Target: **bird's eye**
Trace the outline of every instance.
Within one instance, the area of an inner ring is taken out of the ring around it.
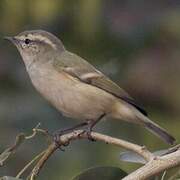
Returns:
[[[25,39],[25,44],[28,44],[32,41],[30,39]]]

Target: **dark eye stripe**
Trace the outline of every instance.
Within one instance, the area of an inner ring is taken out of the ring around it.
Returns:
[[[28,44],[32,41],[30,39],[25,39],[25,44]]]

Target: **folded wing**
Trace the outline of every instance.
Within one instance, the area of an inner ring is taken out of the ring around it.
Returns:
[[[59,71],[64,71],[69,74],[77,78],[81,81],[85,83],[87,83],[97,87],[125,101],[133,106],[146,116],[147,116],[147,113],[143,108],[136,104],[132,97],[125,91],[121,88],[115,83],[102,73],[82,58],[78,56],[67,51],[66,51],[62,53],[56,61],[54,61],[55,65],[54,67]]]

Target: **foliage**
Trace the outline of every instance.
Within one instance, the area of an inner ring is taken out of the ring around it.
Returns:
[[[79,175],[72,179],[73,180],[90,180],[94,179],[99,180],[119,180],[126,176],[127,174],[127,173],[119,168],[115,167],[107,167],[109,166],[103,167],[103,166],[101,167],[94,167],[86,170],[80,173]]]

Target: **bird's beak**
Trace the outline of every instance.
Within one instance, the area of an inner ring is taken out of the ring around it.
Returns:
[[[15,37],[11,37],[8,36],[4,37],[4,39],[10,41],[14,44],[17,44],[17,40],[18,41]]]

